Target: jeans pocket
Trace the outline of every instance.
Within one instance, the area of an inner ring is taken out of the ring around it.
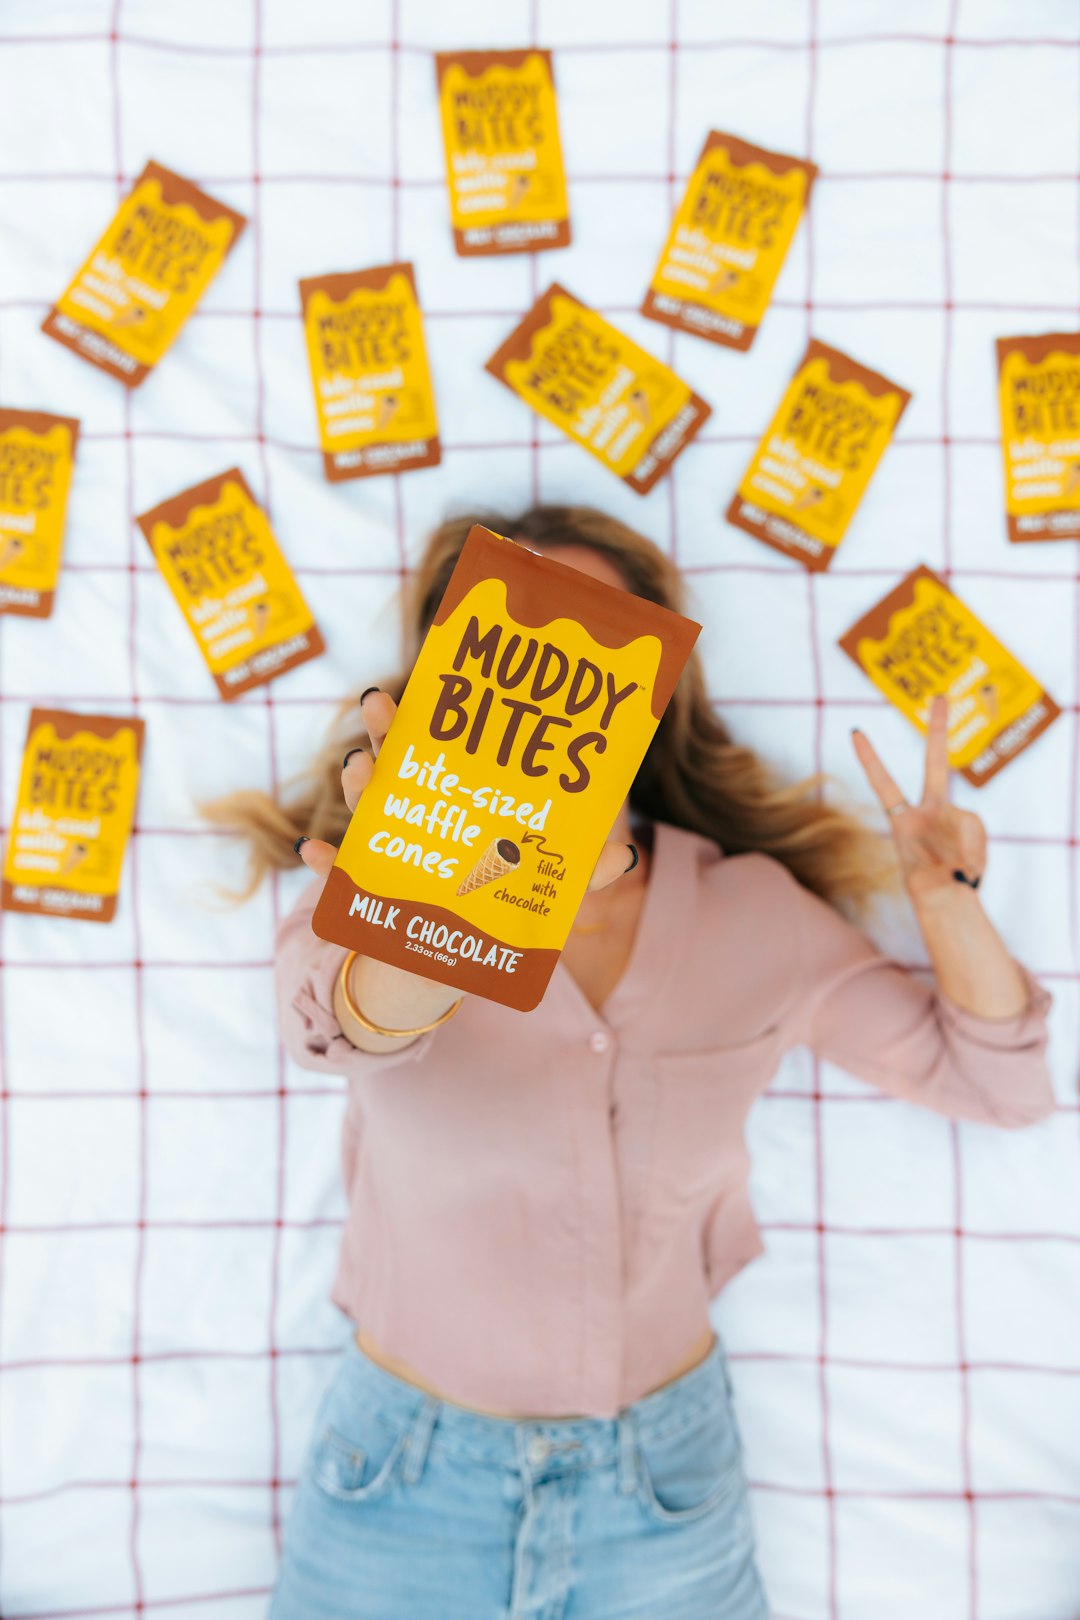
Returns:
[[[310,1469],[313,1482],[325,1493],[341,1500],[355,1503],[372,1501],[384,1495],[394,1483],[400,1471],[409,1436],[408,1429],[399,1429],[374,1414],[361,1423],[349,1427],[354,1431],[348,1435],[330,1424],[324,1424],[317,1433],[312,1452]]]
[[[687,1523],[712,1511],[727,1498],[733,1498],[742,1487],[741,1446],[730,1403],[718,1396],[702,1411],[678,1427],[657,1434],[637,1432],[638,1497],[651,1517],[665,1524]]]

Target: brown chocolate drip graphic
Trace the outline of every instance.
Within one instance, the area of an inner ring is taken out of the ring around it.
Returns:
[[[819,172],[818,166],[807,160],[799,159],[757,147],[736,137],[715,131],[709,133],[698,160],[699,164],[707,153],[718,148],[723,148],[732,167],[744,168],[753,164],[760,165],[778,176],[783,176],[796,169],[804,171],[807,178],[806,190],[803,201],[805,206],[814,182]]]
[[[901,415],[911,397],[910,392],[819,341],[813,338],[809,343],[798,368],[799,372],[814,359],[823,359],[826,363],[828,374],[833,383],[839,385],[846,382],[858,382],[871,397],[883,397],[890,394],[899,395],[902,401]],[[892,428],[894,433],[899,422],[899,414]]]
[[[505,582],[508,614],[522,627],[539,630],[557,618],[570,618],[580,623],[597,644],[616,651],[645,635],[656,635],[661,645],[660,660],[650,700],[653,715],[659,722],[701,626],[667,609],[627,593],[621,593],[547,556],[538,570],[529,565],[535,556],[524,546],[508,553],[506,539],[474,524],[433,622],[436,626],[445,623],[474,586],[493,577]]]
[[[1056,352],[1065,360],[1080,355],[1080,333],[1053,333],[1034,336],[1004,337],[996,340],[999,374],[1007,354],[1017,353],[1030,364],[1037,364]]]
[[[63,741],[70,740],[83,732],[109,740],[126,729],[132,731],[136,745],[136,757],[141,758],[145,724],[142,720],[132,717],[114,717],[84,714],[46,709],[32,709],[28,723],[28,740],[38,726],[48,723],[52,726],[57,739]]]
[[[259,506],[242,472],[235,467],[160,503],[157,507],[136,517],[136,522],[151,546],[153,529],[157,523],[163,522],[175,530],[180,528],[194,509],[199,506],[213,506],[221,498],[225,485],[230,482],[235,483],[253,505]]]
[[[549,77],[553,78],[550,51],[537,48],[521,49],[491,52],[487,51],[468,51],[436,53],[437,84],[441,91],[443,78],[451,66],[460,66],[468,78],[478,78],[492,66],[500,66],[512,70],[521,70],[531,58],[539,58],[545,63]]]
[[[385,290],[394,276],[401,275],[407,280],[414,298],[417,298],[415,278],[411,262],[398,261],[387,265],[372,267],[362,271],[333,273],[300,280],[299,285],[303,313],[306,317],[309,301],[317,291],[323,291],[333,304],[343,304],[352,292],[360,288],[375,291]]]
[[[221,218],[228,218],[233,226],[233,236],[225,248],[226,254],[230,251],[247,223],[245,217],[202,191],[189,181],[153,161],[149,161],[135,182],[134,190],[145,181],[154,180],[158,183],[163,202],[170,206],[188,204],[207,224],[213,224]]]

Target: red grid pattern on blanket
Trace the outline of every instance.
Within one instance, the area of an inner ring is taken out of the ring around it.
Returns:
[[[273,1558],[267,1561],[265,1581],[162,1593],[148,1584],[143,1539],[145,1502],[159,1492],[235,1492],[243,1501],[243,1513],[264,1516],[269,1529],[269,1552],[278,1546],[293,1474],[286,1464],[281,1415],[286,1398],[281,1369],[289,1363],[312,1362],[328,1367],[334,1343],[283,1343],[280,1320],[283,1287],[283,1245],[286,1233],[325,1233],[329,1241],[339,1224],[334,1213],[288,1214],[289,1124],[305,1106],[342,1097],[343,1087],[310,1084],[289,1067],[281,1051],[259,1086],[180,1089],[150,1085],[144,1001],[146,973],[257,974],[265,980],[272,970],[268,955],[248,959],[167,957],[144,951],[146,891],[140,882],[140,859],[159,840],[177,844],[182,853],[189,840],[213,839],[217,835],[196,825],[164,825],[139,816],[134,830],[123,885],[123,906],[131,918],[132,954],[114,956],[108,948],[86,959],[78,954],[83,934],[76,928],[59,961],[10,950],[12,921],[0,915],[0,1264],[25,1239],[134,1232],[129,1328],[130,1351],[126,1354],[78,1355],[81,1322],[70,1321],[72,1354],[26,1357],[6,1354],[7,1301],[0,1268],[0,1416],[24,1399],[20,1379],[29,1373],[114,1367],[129,1372],[132,1415],[130,1449],[118,1458],[114,1477],[93,1478],[65,1473],[62,1464],[48,1486],[28,1491],[10,1483],[13,1472],[11,1455],[3,1455],[0,1482],[0,1610],[7,1620],[46,1620],[46,1616],[133,1615],[176,1606],[218,1612],[217,1605],[250,1602],[252,1608],[221,1608],[220,1613],[256,1613],[269,1586]],[[807,1221],[763,1220],[766,1233],[794,1233],[812,1242],[816,1279],[816,1346],[813,1351],[740,1348],[732,1353],[737,1375],[746,1364],[806,1367],[814,1374],[819,1404],[821,1478],[804,1484],[759,1476],[751,1463],[755,1498],[764,1517],[774,1496],[804,1497],[823,1504],[825,1533],[824,1574],[816,1607],[797,1616],[777,1614],[777,1620],[845,1620],[856,1613],[844,1600],[842,1570],[845,1552],[838,1508],[842,1502],[959,1502],[964,1510],[966,1598],[956,1620],[981,1620],[989,1597],[980,1578],[980,1513],[984,1503],[1025,1501],[1055,1505],[1072,1513],[1072,1536],[1080,1529],[1080,1490],[1031,1489],[1004,1491],[978,1487],[971,1451],[971,1384],[983,1374],[1037,1376],[1065,1382],[1080,1378],[1080,1354],[1066,1364],[1053,1357],[1044,1363],[969,1355],[965,1322],[966,1265],[974,1247],[1027,1246],[1033,1251],[1080,1245],[1080,1231],[973,1230],[965,1225],[964,1131],[949,1125],[952,1221],[898,1226],[858,1226],[828,1219],[826,1132],[831,1113],[902,1107],[847,1083],[832,1084],[814,1059],[807,1089],[787,1083],[783,1073],[761,1104],[767,1110],[810,1104],[813,1139],[813,1212]],[[389,37],[375,42],[338,41],[301,46],[268,43],[264,37],[263,0],[252,0],[251,43],[243,45],[165,41],[125,27],[124,0],[115,0],[108,29],[2,36],[0,42],[16,72],[20,47],[109,46],[115,174],[91,170],[0,174],[2,186],[114,182],[121,194],[134,178],[124,167],[122,46],[189,59],[193,73],[205,58],[241,59],[250,62],[253,169],[249,174],[193,173],[189,176],[214,194],[240,184],[251,187],[250,230],[253,281],[250,307],[197,310],[193,322],[250,322],[255,395],[253,430],[248,434],[201,433],[194,428],[167,430],[133,427],[133,400],[124,396],[122,428],[98,428],[91,417],[83,422],[83,442],[122,445],[129,541],[127,561],[69,559],[64,572],[98,578],[120,573],[128,576],[127,650],[129,685],[125,699],[110,690],[94,691],[94,671],[87,671],[87,691],[49,691],[46,669],[39,690],[0,690],[0,818],[9,812],[16,787],[6,760],[18,758],[14,738],[22,739],[26,707],[32,702],[132,710],[147,716],[155,744],[175,711],[218,712],[217,697],[141,691],[139,653],[140,578],[153,578],[156,571],[137,539],[132,519],[136,510],[135,463],[140,443],[204,444],[222,464],[246,453],[252,460],[258,494],[274,516],[274,483],[270,451],[315,466],[320,454],[314,435],[300,443],[268,431],[263,335],[269,324],[299,322],[299,309],[264,307],[263,198],[278,184],[343,185],[379,193],[389,187],[391,199],[391,258],[411,253],[401,219],[401,195],[414,190],[429,196],[432,209],[441,208],[442,179],[420,179],[400,173],[400,63],[405,56],[428,56],[428,45],[402,38],[399,0],[391,0]],[[1080,38],[976,38],[959,34],[959,0],[950,0],[945,33],[930,32],[820,36],[818,0],[805,0],[805,37],[798,40],[744,37],[687,43],[680,35],[679,0],[671,0],[666,33],[658,7],[657,38],[651,42],[555,44],[556,76],[562,56],[590,55],[601,72],[606,58],[660,51],[670,52],[667,173],[633,175],[574,172],[571,151],[570,182],[575,189],[575,213],[585,210],[588,186],[664,184],[672,206],[686,177],[676,169],[676,110],[683,53],[751,47],[804,58],[807,84],[805,144],[801,155],[813,158],[821,54],[864,44],[920,44],[941,51],[944,65],[944,148],[940,170],[896,169],[871,174],[823,169],[820,188],[860,181],[933,183],[940,187],[943,299],[867,302],[815,299],[815,272],[821,251],[812,207],[803,228],[807,291],[802,299],[778,298],[774,308],[805,313],[805,332],[813,331],[818,313],[862,310],[939,312],[944,320],[943,363],[940,387],[942,430],[937,436],[901,436],[889,454],[897,458],[931,448],[940,451],[943,483],[941,571],[963,592],[966,581],[980,578],[1024,582],[1033,578],[1024,553],[1016,553],[1015,566],[955,563],[952,546],[950,480],[954,448],[996,448],[996,438],[954,434],[950,428],[953,320],[957,312],[998,312],[1012,322],[1028,310],[1041,321],[1055,315],[1074,327],[1080,318],[1079,304],[960,301],[954,297],[950,197],[958,186],[1052,184],[1077,186],[1080,174],[1071,170],[1031,175],[951,172],[955,58],[958,50],[989,51],[1048,49],[1075,51],[1080,73]],[[278,175],[262,170],[262,77],[267,60],[372,53],[384,60],[390,79],[390,175]],[[836,1483],[835,1442],[830,1423],[830,1372],[839,1370],[958,1375],[961,1470],[957,1490],[847,1488]],[[869,1239],[883,1247],[909,1239],[939,1240],[952,1246],[954,1274],[955,1357],[917,1361],[841,1354],[830,1347],[830,1239]],[[27,1110],[50,1103],[134,1100],[137,1110],[134,1220],[109,1219],[51,1223],[13,1219],[8,1192],[12,1162],[20,1150],[20,1124]],[[191,1363],[234,1362],[268,1366],[269,1469],[257,1477],[158,1477],[144,1468],[144,1369]],[[272,1213],[218,1218],[157,1218],[150,1215],[148,1147],[151,1111],[162,1102],[193,1104],[201,1099],[273,1110]],[[267,1257],[270,1275],[264,1342],[254,1350],[198,1347],[181,1342],[148,1349],[143,1327],[149,1234],[166,1232],[205,1233],[208,1258],[219,1234],[230,1231],[268,1234]],[[50,1083],[45,1089],[14,1067],[6,1035],[5,1013],[19,997],[22,977],[46,969],[60,973],[58,998],[67,974],[132,974],[135,1029],[134,1084],[86,1087]],[[60,1601],[52,1606],[27,1608],[21,1589],[8,1583],[9,1555],[20,1534],[18,1511],[36,1502],[53,1501],[58,1525],[72,1493],[122,1496],[129,1504],[126,1538],[109,1549],[115,1576],[115,1592],[86,1606],[70,1601],[60,1558],[55,1578]],[[822,662],[830,639],[821,622],[821,595],[836,577],[864,580],[867,602],[882,594],[903,570],[884,559],[879,567],[847,566],[841,553],[830,576],[804,575],[813,690],[782,695],[712,693],[721,709],[748,720],[761,708],[787,711],[795,728],[812,723],[812,766],[825,766],[826,711],[880,714],[884,705],[869,687],[858,697],[826,693]],[[1052,554],[1061,566],[1039,567],[1038,581],[1071,588],[1074,595],[1074,642],[1077,675],[1068,701],[1057,692],[1071,735],[1071,768],[1066,831],[1061,835],[994,830],[992,800],[988,812],[993,845],[1060,849],[1068,872],[1069,929],[1074,960],[1035,960],[1031,967],[1055,989],[1078,985],[1077,848],[1080,835],[1080,702],[1080,576],[1062,542]],[[455,422],[450,388],[443,389],[447,459],[528,451],[530,472],[522,497],[541,498],[545,457],[577,455],[534,423],[527,439],[468,440],[467,421]],[[295,693],[287,679],[278,689],[271,683],[240,707],[253,727],[262,710],[268,781],[275,786],[283,777],[280,724],[282,715],[307,710],[329,712],[341,695],[333,689]],[[717,574],[734,579],[761,574],[792,579],[791,565],[769,560],[748,544],[741,546],[736,560],[685,561],[679,550],[681,463],[662,492],[668,515],[670,549],[692,580]],[[408,522],[400,478],[392,478],[392,518],[397,561],[320,564],[304,559],[295,564],[297,574],[313,579],[400,579],[409,571]],[[518,306],[463,310],[430,302],[424,316],[433,324],[480,317],[504,320],[508,326],[521,312]],[[713,431],[700,435],[692,454],[703,457],[719,446],[753,446],[759,431],[724,432],[714,416]],[[0,298],[0,320],[39,321],[53,288],[42,288],[42,299]],[[544,286],[548,267],[533,257],[528,265],[531,298]],[[269,912],[272,922],[282,915],[287,903],[275,878]],[[532,0],[529,32],[542,44],[542,9]],[[636,306],[602,302],[604,312],[616,318],[635,315]],[[666,358],[675,363],[676,337],[666,334]],[[1077,1107],[1071,1097],[1060,1109],[1075,1122]],[[84,244],[71,242],[72,264]],[[475,461],[477,477],[482,484],[484,462]],[[10,624],[0,620],[0,646]],[[1030,1620],[1053,1620],[1032,1611]]]

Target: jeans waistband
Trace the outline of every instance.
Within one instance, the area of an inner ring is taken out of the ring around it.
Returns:
[[[703,1360],[674,1380],[621,1409],[616,1417],[502,1417],[480,1413],[429,1394],[373,1361],[350,1336],[345,1351],[344,1375],[357,1399],[374,1404],[387,1419],[404,1427],[415,1421],[424,1408],[429,1409],[433,1443],[478,1461],[517,1466],[523,1459],[565,1451],[569,1461],[603,1466],[617,1461],[630,1431],[646,1441],[691,1424],[719,1399],[728,1399],[725,1353],[718,1336]]]

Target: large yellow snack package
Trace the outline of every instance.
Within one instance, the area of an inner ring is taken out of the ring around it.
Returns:
[[[1011,543],[1076,538],[1080,533],[1080,333],[1001,338],[996,341],[1008,533]]]
[[[172,344],[244,229],[246,218],[156,162],[148,162],[106,230],[41,326],[44,332],[133,389],[141,383]]]
[[[60,567],[68,497],[80,424],[77,420],[35,411],[0,409],[0,612],[40,618],[51,615]]]
[[[742,352],[750,348],[770,303],[774,287],[808,200],[818,169],[812,163],[759,148],[728,134],[711,131],[678,208],[642,306],[643,315]]]
[[[836,350],[812,339],[725,513],[728,522],[802,563],[810,572],[827,569],[911,398],[910,392]]]
[[[437,53],[435,59],[455,250],[461,256],[481,256],[564,247],[571,242],[567,189],[562,156],[551,54],[544,49]]]
[[[472,527],[314,912],[313,927],[319,937],[522,1011],[540,1002],[600,854],[700,630],[699,624],[476,526]]]
[[[1059,705],[934,572],[921,564],[854,624],[839,640],[839,645],[899,711],[925,734],[933,698],[941,693],[949,699],[948,764],[975,786],[982,786],[1027,747],[1060,715]]]
[[[134,818],[145,724],[139,719],[33,709],[30,716],[17,797],[5,850],[0,903],[5,910],[107,922],[115,915],[123,857]]]

